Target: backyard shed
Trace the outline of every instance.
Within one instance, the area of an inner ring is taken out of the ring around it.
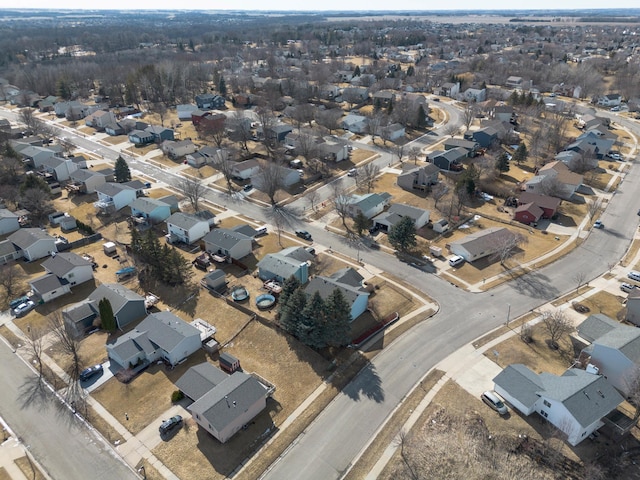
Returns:
[[[221,369],[230,374],[237,371],[241,369],[240,362],[237,358],[225,352],[225,353],[220,354],[219,361]]]

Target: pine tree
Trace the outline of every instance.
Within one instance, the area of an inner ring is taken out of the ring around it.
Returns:
[[[336,287],[325,302],[326,308],[326,314],[327,320],[325,334],[325,341],[329,346],[338,347],[346,345],[350,342],[350,333],[351,309],[349,304],[346,300],[341,290]]]
[[[284,280],[282,287],[282,291],[279,296],[280,311],[288,302],[289,297],[302,285],[296,276],[292,276]]]
[[[104,298],[99,301],[98,305],[99,313],[101,320],[102,328],[108,332],[114,332],[117,326],[112,306],[108,298]]]
[[[388,239],[392,246],[398,250],[404,252],[416,246],[416,230],[414,221],[410,216],[405,216],[395,225],[391,228],[388,234]]]
[[[317,290],[307,302],[302,312],[300,322],[297,329],[297,335],[300,341],[306,345],[316,349],[327,347],[326,339],[326,316],[325,303]]]
[[[286,304],[281,306],[279,323],[283,329],[294,336],[299,337],[300,333],[300,326],[302,322],[302,315],[307,303],[308,297],[303,287],[299,287],[289,296]]]
[[[227,94],[227,90],[225,81],[224,76],[221,75],[220,77],[219,86],[219,91],[221,96],[225,97]]]
[[[355,77],[360,77],[361,75],[361,71],[358,65],[356,65],[352,76]]]
[[[528,151],[525,143],[521,143],[518,147],[514,153],[513,158],[515,161],[517,165],[519,165],[523,162],[525,162],[528,157]]]
[[[371,226],[372,222],[362,211],[358,211],[358,213],[353,220],[354,220],[354,227],[356,232],[358,236],[361,236],[363,231],[367,230]]]
[[[131,173],[128,165],[125,159],[120,155],[115,162],[115,171],[114,176],[116,182],[121,183],[131,181]]]
[[[501,172],[505,172],[509,171],[510,167],[508,157],[505,151],[497,157],[496,162],[496,169],[500,171]]]

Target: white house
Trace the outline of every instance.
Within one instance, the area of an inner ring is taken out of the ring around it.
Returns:
[[[162,143],[162,150],[171,158],[176,159],[196,152],[199,147],[189,139],[179,141],[167,140]]]
[[[469,88],[464,91],[463,95],[464,99],[468,102],[473,102],[478,103],[486,101],[486,88],[479,89],[481,88]]]
[[[555,197],[566,199],[570,199],[584,181],[582,175],[570,171],[567,165],[559,161],[555,161],[547,164],[540,168],[537,175],[525,183],[527,191],[542,194],[548,194]]]
[[[70,286],[67,281],[52,274],[48,273],[28,282],[33,294],[33,296],[41,302],[48,302],[54,299],[67,294],[71,292]]]
[[[516,235],[508,229],[504,227],[492,227],[466,236],[460,240],[451,243],[451,252],[464,258],[468,263],[494,254],[509,246],[513,245],[516,240]]]
[[[4,208],[0,208],[0,235],[5,235],[16,231],[20,228],[19,221],[19,216],[9,210]]]
[[[243,180],[246,180],[260,173],[261,168],[260,163],[255,159],[250,159],[240,162],[236,163],[231,169],[231,173],[233,177]]]
[[[350,216],[354,218],[361,212],[366,218],[372,218],[383,211],[384,208],[389,205],[392,196],[384,191],[383,193],[372,193],[360,195],[354,194],[344,200],[347,204],[347,211]]]
[[[495,391],[516,409],[526,416],[536,412],[567,435],[567,440],[571,445],[575,446],[604,424],[602,419],[615,409],[624,399],[604,377],[573,368],[568,370],[561,376],[545,373],[538,374],[521,364],[514,364],[507,367],[494,378]]]
[[[380,132],[382,138],[388,141],[395,141],[405,136],[405,127],[398,123],[393,123],[393,124],[383,127]]]
[[[102,110],[98,110],[85,117],[85,125],[92,127],[98,130],[103,130],[108,125],[116,122],[117,120],[113,112],[109,111]]]
[[[53,156],[43,160],[41,167],[43,171],[53,174],[57,181],[61,182],[69,180],[72,173],[79,169],[76,162],[69,158],[53,157]]]
[[[77,189],[79,192],[91,194],[96,192],[96,189],[101,185],[105,184],[108,178],[103,174],[97,171],[83,169],[79,169],[69,175],[72,183]]]
[[[619,94],[610,94],[604,95],[599,97],[597,103],[600,106],[611,107],[615,106],[619,106],[622,102],[622,96]]]
[[[634,327],[622,324],[602,314],[588,316],[577,328],[577,332],[580,338],[592,343],[582,350],[582,354],[589,357],[584,361],[598,368],[598,373],[606,377],[609,382],[620,391],[627,395],[640,365],[640,328]]]
[[[163,360],[173,367],[187,358],[201,347],[200,332],[197,328],[191,325],[170,312],[162,311],[150,315],[146,318],[132,331],[119,337],[113,344],[107,344],[108,356],[112,363],[125,369],[133,367],[142,363],[149,363],[159,360]]]
[[[222,228],[218,228],[208,233],[204,238],[205,247],[206,251],[216,254],[221,254],[237,260],[251,254],[252,250],[252,238],[239,232],[233,230]]]
[[[210,223],[205,219],[199,218],[193,215],[178,212],[173,214],[166,220],[167,226],[167,238],[170,243],[182,242],[190,245],[203,238],[210,230]]]
[[[353,114],[349,114],[340,120],[340,124],[341,128],[357,134],[365,133],[368,127],[368,118],[364,116]]]
[[[22,228],[9,236],[8,239],[14,246],[22,252],[22,256],[28,261],[32,261],[49,256],[53,252],[57,252],[57,249],[54,237],[50,236],[46,231],[38,228]]]
[[[136,198],[136,189],[123,184],[111,182],[108,182],[96,187],[96,191],[98,195],[98,201],[93,204],[100,211],[104,213],[112,213],[130,205]]]
[[[384,231],[388,231],[394,226],[399,223],[402,218],[408,217],[412,219],[417,230],[429,223],[430,211],[404,204],[392,204],[388,210],[379,214],[372,219],[375,228],[376,225]]]
[[[69,283],[70,287],[86,282],[93,279],[93,272],[92,263],[84,258],[72,252],[63,252],[54,255],[42,263],[42,267],[49,273],[55,275]]]

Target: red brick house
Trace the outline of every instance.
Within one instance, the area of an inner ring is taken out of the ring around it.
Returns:
[[[521,223],[528,224],[534,223],[540,220],[544,213],[543,209],[534,203],[529,203],[518,206],[515,210],[513,219]]]
[[[518,199],[518,206],[523,206],[532,203],[544,211],[541,218],[547,219],[551,218],[556,214],[562,200],[558,198],[529,192],[522,192]]]

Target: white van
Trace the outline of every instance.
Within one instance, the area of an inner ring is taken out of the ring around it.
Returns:
[[[640,272],[636,271],[630,271],[627,275],[627,277],[633,280],[638,281],[640,282]]]
[[[465,260],[462,256],[456,255],[455,255],[449,258],[449,265],[453,267],[455,267],[461,265]]]
[[[491,408],[496,411],[501,415],[505,415],[508,413],[508,409],[502,401],[495,392],[491,391],[486,391],[481,394],[481,400]]]
[[[262,226],[255,229],[256,231],[256,236],[260,236],[265,235],[269,232],[267,232],[267,228],[266,226]]]

